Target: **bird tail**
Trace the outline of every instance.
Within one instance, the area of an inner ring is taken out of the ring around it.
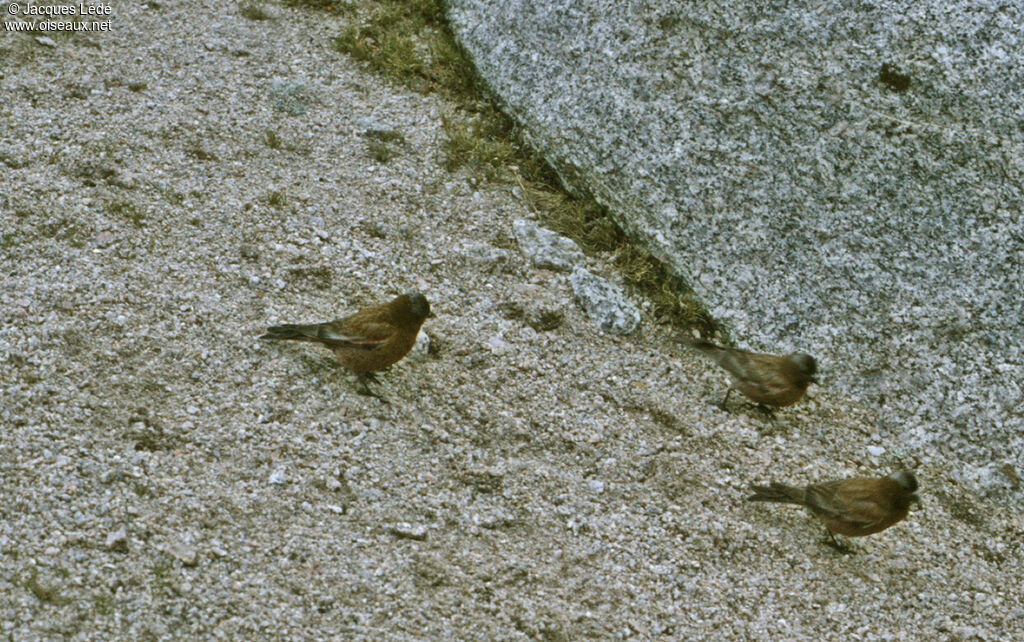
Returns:
[[[710,351],[720,349],[720,347],[712,342],[704,339],[699,339],[686,336],[678,336],[678,339],[683,343],[695,349],[703,351]]]
[[[682,338],[683,342],[692,349],[700,352],[717,364],[731,372],[739,374],[740,365],[736,362],[735,351],[703,339]]]
[[[319,334],[320,324],[283,324],[285,325],[272,326],[267,328],[267,332],[259,337],[259,339],[266,340],[292,340],[316,342],[320,342]]]
[[[806,493],[805,489],[777,482],[773,482],[768,486],[760,486],[754,485],[750,487],[755,493],[746,499],[749,501],[757,501],[787,503],[802,505],[807,505]]]
[[[683,343],[691,348],[701,352],[717,360],[718,355],[727,351],[727,349],[712,342],[702,339],[695,339],[687,337],[680,337]]]

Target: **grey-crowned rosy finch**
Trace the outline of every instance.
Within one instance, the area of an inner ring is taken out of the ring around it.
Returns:
[[[413,292],[398,296],[390,302],[361,310],[347,317],[324,323],[306,324],[287,324],[269,327],[260,340],[292,340],[319,343],[331,349],[341,365],[356,374],[362,386],[361,393],[378,397],[369,389],[368,381],[376,381],[374,373],[386,369],[403,358],[412,348],[424,320],[432,315],[428,301],[421,293]]]
[[[916,492],[919,483],[913,473],[907,470],[899,470],[886,477],[876,478],[857,477],[844,480],[831,481],[800,487],[774,482],[767,486],[751,486],[754,493],[748,500],[755,501],[789,503],[806,507],[826,526],[832,545],[841,550],[848,550],[835,540],[834,534],[856,537],[877,533],[906,518],[911,502],[921,502]]]
[[[733,382],[720,405],[724,408],[732,390],[736,389],[755,402],[771,408],[789,406],[800,400],[805,394],[810,383],[816,383],[817,361],[808,354],[797,353],[781,356],[756,353],[735,348],[722,347],[704,340],[690,340],[689,344],[709,357],[732,375]]]

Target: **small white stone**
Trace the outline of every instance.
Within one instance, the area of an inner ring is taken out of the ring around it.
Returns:
[[[107,535],[105,546],[108,550],[127,550],[128,544],[128,537],[126,529],[123,527]]]
[[[508,353],[510,349],[510,345],[499,336],[493,336],[487,340],[487,345],[493,355],[497,356],[501,356]]]
[[[283,485],[287,484],[287,471],[286,467],[282,466],[273,471],[268,480],[270,484]]]
[[[199,560],[198,553],[194,547],[188,543],[183,541],[175,541],[166,546],[165,551],[167,554],[178,560],[186,567],[193,567],[197,565]]]
[[[395,525],[389,528],[388,532],[398,537],[422,541],[427,539],[427,528],[422,525],[414,525],[404,522]]]

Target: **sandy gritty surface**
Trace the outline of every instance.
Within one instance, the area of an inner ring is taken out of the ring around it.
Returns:
[[[1024,527],[1019,512],[981,502],[948,477],[949,462],[881,440],[868,410],[824,387],[773,421],[737,399],[726,413],[715,406],[728,380],[646,317],[635,335],[603,335],[572,301],[568,273],[535,270],[512,243],[512,220],[534,217],[511,184],[476,184],[471,174],[443,169],[441,116],[457,107],[392,85],[329,48],[343,19],[277,7],[272,21],[247,21],[232,2],[119,3],[111,33],[53,37],[55,48],[21,35],[0,34],[0,274],[0,631],[5,639],[618,639],[1004,639],[1024,635],[1021,558]],[[438,316],[425,324],[431,354],[402,361],[381,377],[389,405],[356,394],[355,382],[314,347],[256,342],[268,323],[326,320],[411,289],[424,291]],[[857,555],[842,556],[823,545],[824,530],[800,509],[744,502],[749,484],[774,478],[802,483],[857,474],[885,474],[902,463],[915,465],[925,506],[888,531],[854,542]],[[403,134],[387,163],[374,161],[363,133],[371,121]],[[557,329],[537,331],[527,321],[539,311],[565,315]],[[606,257],[587,257],[587,269],[616,281]]]

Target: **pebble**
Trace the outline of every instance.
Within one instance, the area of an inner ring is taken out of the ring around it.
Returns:
[[[397,537],[402,538],[422,541],[427,539],[428,531],[426,526],[420,525],[415,525],[403,522],[394,525],[388,528],[388,532]]]

